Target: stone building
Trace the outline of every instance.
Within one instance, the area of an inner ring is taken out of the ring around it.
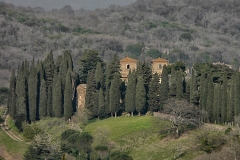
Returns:
[[[85,101],[86,93],[86,89],[87,85],[85,84],[81,84],[79,85],[78,85],[77,89],[77,93],[78,101],[77,99],[78,104],[77,102],[77,107],[78,109],[86,107],[85,106]]]
[[[120,68],[121,78],[123,81],[127,81],[129,72],[131,70],[137,69],[137,64],[138,60],[133,59],[127,56],[127,57],[124,58],[120,60]]]
[[[151,61],[152,67],[151,65],[152,69],[152,72],[153,74],[158,73],[160,76],[162,74],[163,66],[166,65],[167,67],[168,63],[168,60],[162,59],[163,58],[158,58]]]

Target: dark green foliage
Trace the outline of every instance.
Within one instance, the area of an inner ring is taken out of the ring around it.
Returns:
[[[144,81],[142,77],[140,75],[137,79],[136,90],[136,96],[135,100],[136,110],[139,114],[140,116],[140,112],[143,111],[146,105],[146,92],[144,84]]]
[[[207,78],[208,80],[208,88],[207,86],[208,93],[206,107],[206,111],[208,112],[209,120],[211,123],[214,121],[213,118],[213,108],[214,92],[214,88],[211,74],[209,74]]]
[[[7,104],[9,108],[9,113],[11,117],[15,118],[16,112],[16,93],[15,95],[16,89],[16,81],[15,72],[13,69],[12,72],[10,80],[10,85],[8,95],[9,93],[8,98],[8,104]]]
[[[47,88],[51,85],[52,85],[54,70],[55,66],[53,58],[53,53],[52,50],[44,61],[45,77],[46,84]]]
[[[221,123],[224,124],[222,123],[226,122],[227,118],[227,87],[228,89],[227,85],[228,85],[227,73],[224,73],[223,82],[223,87],[221,93],[221,101],[222,99],[221,108]]]
[[[120,108],[120,82],[121,84],[120,74],[116,72],[114,75],[114,77],[112,81],[111,80],[110,92],[109,92],[110,94],[109,99],[110,97],[109,106],[109,110],[111,113],[115,113],[115,117],[118,115],[116,115]]]
[[[47,116],[47,94],[45,80],[42,79],[41,81],[40,90],[39,110],[39,115],[40,119],[43,117]]]
[[[121,151],[116,151],[110,154],[110,160],[133,160],[133,158],[126,153],[120,152]]]
[[[97,115],[98,111],[98,99],[94,96],[96,96],[96,85],[94,77],[94,71],[89,71],[87,79],[87,85],[85,101],[85,107],[95,116]]]
[[[225,131],[224,133],[227,135],[232,131],[232,128],[228,127]]]
[[[169,89],[169,78],[167,68],[166,64],[165,66],[164,64],[162,73],[161,77],[161,81],[159,93],[159,94],[160,101],[161,107],[164,102],[165,101],[168,99]]]
[[[20,132],[24,131],[23,130],[22,122],[26,122],[27,121],[27,117],[26,114],[19,114],[21,115],[16,115],[15,120],[15,126],[17,127]]]
[[[4,120],[0,115],[0,124],[4,122]]]
[[[103,87],[104,77],[103,70],[101,66],[101,64],[102,63],[98,62],[96,68],[95,75],[94,79],[95,77],[96,87],[99,91],[100,87],[104,88]]]
[[[72,116],[73,112],[72,99],[72,85],[71,76],[71,72],[69,69],[66,76],[66,82],[64,92],[64,116],[67,120],[68,119]]]
[[[162,53],[157,49],[150,49],[147,53],[147,55],[153,58],[155,58],[162,57]]]
[[[131,53],[131,57],[132,57],[136,59],[137,59],[141,53],[143,47],[144,46],[140,44],[139,43],[132,45],[128,45],[125,50],[125,52],[127,52]]]
[[[37,134],[40,134],[44,132],[35,124],[31,125],[26,125],[23,130],[23,136],[26,140],[27,141],[32,141]]]
[[[150,81],[148,95],[147,93],[148,98],[147,102],[148,102],[149,109],[151,112],[156,111],[158,110],[160,106],[159,91],[159,76],[156,72],[153,76],[153,79]]]
[[[106,71],[106,111],[107,115],[109,112],[110,98],[110,93],[109,95],[110,90],[111,82],[113,79],[115,73],[121,74],[120,73],[120,63],[119,58],[117,54],[114,54],[113,58],[112,59],[108,65]]]
[[[135,69],[133,72],[129,72],[128,79],[127,87],[126,91],[125,100],[125,111],[127,112],[131,112],[133,116],[133,112],[135,111],[136,107],[136,74]]]
[[[79,60],[79,71],[80,79],[81,83],[86,83],[87,81],[88,72],[92,70],[95,70],[96,68],[97,62],[103,63],[102,59],[99,56],[98,52],[94,50],[85,50],[82,55],[80,59]]]
[[[203,132],[205,133],[200,133],[197,137],[197,139],[200,143],[200,150],[204,151],[208,153],[210,153],[215,150],[217,149],[221,149],[221,148],[226,142],[226,140],[220,135],[209,135],[209,133]]]
[[[234,94],[234,112],[235,116],[238,116],[240,112],[240,81],[239,72],[237,72],[235,78],[234,83],[235,81]]]
[[[0,105],[1,105],[5,104],[3,105],[7,104],[7,102],[9,94],[9,89],[6,87],[0,87]]]
[[[174,67],[171,67],[171,75],[169,89],[169,96],[171,97],[175,97],[176,96],[177,84],[176,85],[177,81],[176,78],[177,80],[177,75],[175,70]]]
[[[183,90],[184,92],[183,87],[183,76],[181,71],[177,71],[176,74],[176,99],[181,100],[183,97]]]
[[[24,153],[23,159],[26,160],[39,160],[48,159],[50,160],[61,159],[61,153],[58,146],[55,144],[51,144],[51,142],[47,134],[41,134],[28,146],[28,150]]]
[[[213,116],[214,122],[218,123],[219,125],[220,121],[220,114],[221,112],[220,113],[221,107],[220,107],[221,105],[221,98],[220,100],[221,92],[220,94],[221,90],[221,86],[220,84],[216,84],[214,87],[214,92],[213,107]]]
[[[38,109],[37,99],[38,95],[37,90],[38,92],[38,74],[35,67],[33,66],[35,65],[32,65],[30,70],[30,74],[28,80],[28,95],[29,111],[29,117],[30,121],[35,122],[38,117],[37,118],[38,113],[36,112],[38,112],[37,108]]]
[[[191,34],[192,33],[182,33],[180,36],[180,40],[182,40],[191,41],[193,38]]]
[[[73,156],[78,157],[80,152],[84,153],[85,154],[89,154],[91,150],[91,145],[93,141],[93,138],[89,133],[85,132],[81,133],[78,131],[70,129],[69,129],[65,131],[61,134],[61,147],[62,151],[68,153],[68,154],[72,154]]]
[[[149,65],[147,64],[149,63],[143,62],[138,62],[137,67],[136,74],[137,78],[138,76],[142,76],[143,80],[144,80],[144,84],[147,90],[150,81],[152,77],[152,71]]]
[[[105,100],[104,93],[102,88],[100,88],[99,94],[98,98],[99,96],[98,101],[98,114],[100,119],[105,117],[105,111],[106,109],[105,104]]]
[[[58,76],[54,77],[54,81],[56,81],[55,85],[54,83],[53,85],[54,85],[53,89],[52,98],[53,116],[58,118],[62,117],[63,112],[62,103],[63,103],[62,98],[62,90],[61,75],[59,74]]]
[[[52,116],[52,86],[50,86],[52,85],[48,86],[48,89],[47,96],[48,94],[47,99],[47,116],[50,117]]]
[[[170,66],[175,70],[173,71],[180,71],[184,72],[186,69],[185,63],[181,61],[176,61],[175,63]]]

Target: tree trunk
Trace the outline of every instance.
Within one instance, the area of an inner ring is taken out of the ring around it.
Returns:
[[[115,119],[117,117],[117,113],[115,111]]]
[[[133,112],[131,112],[131,116],[133,117]]]
[[[113,117],[113,113],[111,111],[111,117]]]
[[[138,116],[140,116],[140,112],[139,111]]]

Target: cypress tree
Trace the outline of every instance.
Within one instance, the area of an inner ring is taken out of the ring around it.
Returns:
[[[158,110],[160,106],[159,95],[159,76],[156,72],[153,76],[153,79],[151,80],[149,85],[148,100],[149,109],[151,112],[156,111]]]
[[[181,100],[183,97],[183,81],[182,72],[181,71],[177,71],[176,74],[176,99]]]
[[[143,78],[146,89],[147,89],[147,88],[152,77],[152,71],[148,64],[149,63],[144,62],[140,62],[140,60],[137,65],[136,74],[137,77],[142,76],[142,78]]]
[[[87,79],[87,86],[86,93],[85,102],[85,106],[90,112],[91,110],[92,115],[95,116],[97,115],[98,111],[98,105],[96,105],[96,97],[95,99],[96,93],[96,84],[94,79],[94,75],[95,75],[94,71],[89,71]]]
[[[168,99],[169,89],[169,79],[168,74],[167,67],[165,64],[163,67],[162,76],[161,74],[161,78],[160,91],[159,89],[160,93],[159,95],[160,101],[161,106],[162,106],[164,102]]]
[[[220,113],[220,87],[222,87],[218,84],[216,84],[214,88],[214,92],[213,107],[213,121],[215,121],[218,125],[220,122],[220,115],[219,117]]]
[[[135,97],[136,103],[135,101],[136,106],[136,110],[138,113],[139,116],[140,114],[140,112],[143,111],[144,107],[145,109],[146,101],[146,92],[144,84],[144,78],[143,80],[142,76],[139,76],[137,80],[136,89],[136,99]]]
[[[227,87],[228,89],[227,84],[228,84],[227,73],[224,73],[223,80],[223,85],[222,90],[221,94],[222,92],[221,98],[222,96],[221,111],[221,122],[223,125],[225,121],[226,123],[227,117]]]
[[[24,74],[24,70],[22,70],[20,69],[18,73],[16,84],[16,97],[17,95],[16,104],[16,115],[24,115],[26,118],[26,120],[28,116],[27,109],[27,101],[26,84],[26,79]]]
[[[73,113],[72,98],[72,90],[71,75],[71,70],[68,70],[68,72],[66,76],[66,82],[64,92],[64,117],[67,119],[71,118],[71,117]]]
[[[40,98],[39,107],[39,115],[40,119],[43,117],[47,116],[47,96],[46,87],[45,80],[43,79],[41,80],[40,91],[40,96],[39,100]]]
[[[173,65],[171,68],[171,79],[170,80],[171,84],[170,82],[169,93],[170,98],[171,97],[175,97],[176,96],[176,92],[177,88],[176,79],[177,78],[176,75],[177,77],[176,70],[175,72]]]
[[[112,59],[107,67],[106,72],[106,113],[108,114],[111,112],[109,111],[110,105],[109,107],[110,103],[110,93],[109,95],[110,91],[111,81],[112,81],[115,73],[121,74],[120,73],[120,63],[119,58],[117,54],[114,54],[113,58]]]
[[[205,110],[206,111],[207,96],[208,94],[207,83],[208,85],[207,81],[208,82],[206,78],[205,79],[205,74],[207,74],[202,72],[201,74],[200,81],[200,108],[201,110]]]
[[[52,99],[53,115],[53,116],[58,118],[62,117],[62,112],[63,114],[62,107],[62,98],[63,96],[62,95],[61,76],[59,73],[58,77],[56,74],[55,76],[57,77],[54,77],[54,81],[56,81],[56,83],[52,85],[54,86],[53,88]]]
[[[34,66],[33,64],[31,67],[30,74],[28,80],[28,93],[29,109],[29,118],[31,122],[32,120],[32,122],[36,121],[38,113],[37,108],[38,108],[37,105],[37,100],[38,92],[37,94],[38,88],[38,74],[35,67]]]
[[[119,111],[120,105],[120,85],[121,81],[120,79],[120,75],[119,73],[115,73],[114,76],[114,77],[111,83],[110,92],[110,106],[109,111],[110,109],[111,114],[114,113],[115,113],[115,117],[117,117],[117,112]]]
[[[238,116],[240,112],[240,86],[239,82],[240,84],[239,73],[237,70],[236,74],[234,82],[235,81],[234,85],[235,83],[234,94],[234,110],[235,116]]]
[[[208,76],[208,88],[207,86],[208,90],[208,93],[206,106],[206,110],[208,113],[210,123],[211,122],[213,122],[213,104],[214,94],[214,90],[212,76],[210,73]]]
[[[102,88],[100,88],[99,92],[98,107],[98,114],[100,118],[106,117],[105,116],[105,100],[104,93]]]
[[[55,64],[54,65],[53,55],[52,50],[47,57],[44,62],[45,76],[46,83],[47,89],[49,85],[52,85],[53,78],[54,74]]]
[[[94,79],[95,77],[96,87],[98,91],[100,88],[101,87],[103,87],[104,78],[103,73],[102,66],[101,68],[101,64],[102,63],[98,62],[96,68],[95,74]]]
[[[8,100],[8,104],[7,104],[9,109],[9,113],[11,117],[15,118],[16,114],[16,97],[15,93],[16,87],[16,83],[15,70],[13,69],[11,74],[10,83],[9,91]]]
[[[229,94],[228,92],[229,96],[228,101],[229,102],[228,105],[227,109],[228,117],[228,122],[233,122],[234,118],[234,87],[235,89],[234,83],[234,79],[231,79],[231,83],[232,82],[230,86],[230,90],[228,90]]]
[[[125,100],[125,108],[126,112],[131,112],[132,117],[133,116],[133,112],[134,112],[136,108],[136,104],[135,101],[136,103],[135,97],[136,99],[136,73],[134,69],[133,72],[129,72],[128,79],[127,87],[126,91]]]
[[[50,117],[52,116],[52,85],[50,84],[47,89],[47,96],[48,94],[47,99],[47,116]]]

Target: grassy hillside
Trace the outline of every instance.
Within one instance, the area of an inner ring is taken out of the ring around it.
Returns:
[[[98,145],[100,136],[99,132],[104,132],[103,136],[107,134],[107,144],[114,150],[119,150],[127,152],[132,156],[134,160],[150,159],[153,160],[170,160],[176,158],[187,160],[193,159],[199,155],[205,153],[199,149],[200,144],[197,139],[197,135],[204,131],[200,129],[193,130],[185,133],[179,138],[175,140],[174,134],[163,133],[163,131],[171,127],[171,123],[167,121],[161,121],[154,117],[148,116],[143,116],[139,117],[138,116],[134,117],[125,117],[111,118],[103,120],[99,120],[90,123],[86,126],[85,130],[91,133],[94,137],[94,146]],[[221,136],[224,132],[222,131],[218,133],[217,131],[209,131],[209,135]],[[100,129],[103,128],[103,130]]]
[[[15,158],[13,159],[22,159],[23,154],[24,154],[27,149],[27,144],[26,146],[25,142],[19,142],[12,140],[0,127],[0,147],[4,147],[5,150],[13,157]]]

